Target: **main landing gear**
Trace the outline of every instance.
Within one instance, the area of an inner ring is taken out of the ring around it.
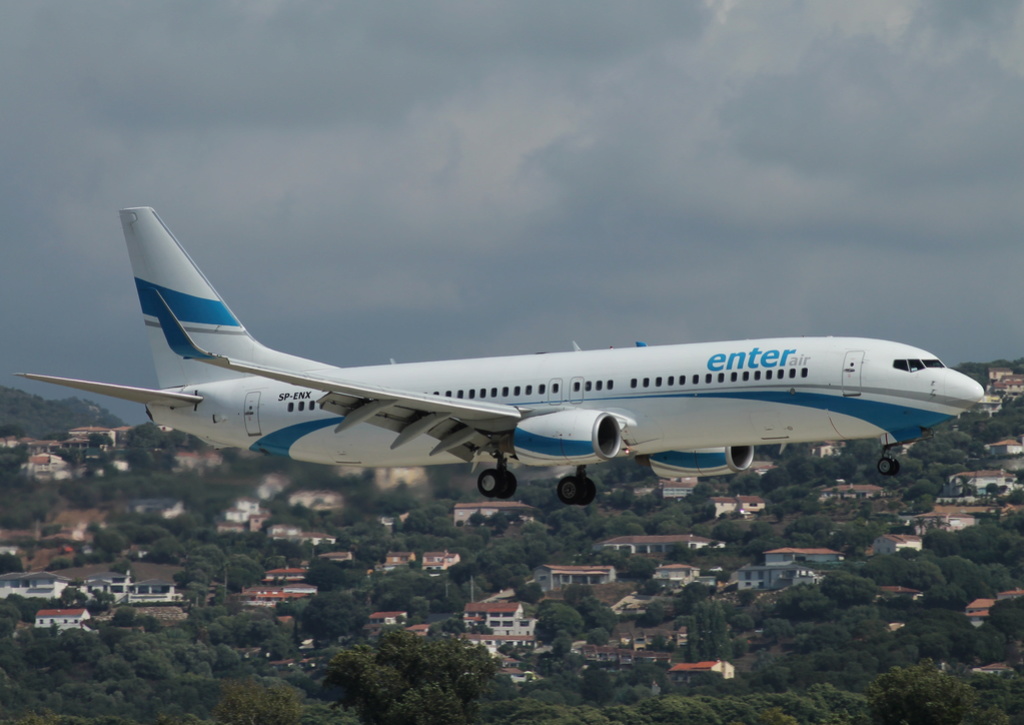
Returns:
[[[577,467],[575,475],[562,478],[558,483],[556,489],[557,496],[563,504],[585,506],[591,503],[596,495],[596,487],[593,481],[586,476],[586,467],[581,465]]]
[[[883,455],[878,461],[876,466],[878,473],[884,476],[894,476],[898,474],[900,470],[900,465],[898,460],[890,454],[890,450],[893,446],[887,445],[883,447]]]
[[[517,481],[515,475],[508,471],[505,457],[499,453],[496,457],[496,468],[486,469],[478,476],[477,487],[480,494],[488,498],[509,499],[515,494],[517,487]]]

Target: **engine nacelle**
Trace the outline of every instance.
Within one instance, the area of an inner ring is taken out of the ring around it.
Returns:
[[[668,477],[686,475],[697,475],[704,476],[725,475],[744,471],[753,463],[754,446],[732,446],[734,447],[698,449],[691,451],[669,451],[643,456],[637,456],[637,462],[650,467],[657,475]]]
[[[596,410],[575,408],[529,417],[521,421],[512,435],[512,453],[521,461],[535,465],[545,465],[570,463],[580,465],[604,461],[616,457],[623,446],[618,420],[608,413]]]

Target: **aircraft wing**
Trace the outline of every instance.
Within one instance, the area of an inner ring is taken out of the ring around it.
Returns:
[[[334,411],[345,417],[334,429],[339,433],[364,421],[399,433],[391,447],[396,449],[422,435],[428,435],[439,440],[431,454],[449,453],[470,462],[476,450],[490,445],[495,434],[512,431],[523,415],[516,407],[482,401],[456,399],[312,375],[299,372],[267,367],[209,352],[199,347],[174,315],[158,290],[146,290],[169,346],[180,356],[238,372],[254,375],[324,392],[318,402],[322,408]]]
[[[27,379],[56,384],[81,390],[85,392],[117,398],[146,405],[155,404],[164,405],[172,407],[184,405],[193,406],[204,400],[202,396],[166,390],[158,390],[52,376],[28,373],[15,373],[19,376]]]
[[[473,449],[486,447],[493,435],[513,430],[523,416],[517,408],[502,404],[451,398],[327,378],[270,368],[217,356],[201,359],[208,364],[324,392],[318,402],[323,409],[332,410],[345,417],[334,430],[339,432],[364,422],[394,431],[399,434],[391,446],[395,449],[422,435],[428,435],[439,440],[431,455],[447,452],[468,461],[473,460]]]

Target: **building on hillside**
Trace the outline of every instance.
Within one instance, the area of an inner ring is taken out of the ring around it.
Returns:
[[[929,531],[933,530],[958,531],[976,524],[976,520],[973,515],[964,513],[953,513],[934,512],[917,515],[910,518],[916,534],[923,536]]]
[[[781,589],[800,584],[819,584],[823,577],[807,566],[795,563],[784,564],[762,565],[748,564],[741,567],[731,575],[730,580],[736,582],[738,590],[750,589],[767,590]]]
[[[660,479],[658,485],[660,495],[662,499],[671,500],[680,499],[692,495],[699,482],[697,477],[690,476],[670,479]]]
[[[826,441],[820,443],[811,445],[809,450],[810,456],[818,458],[827,458],[839,455],[844,445],[835,441]]]
[[[272,540],[281,540],[292,541],[302,543],[309,543],[315,546],[332,544],[336,543],[336,537],[329,534],[318,532],[310,532],[302,531],[300,527],[289,525],[282,525],[278,524],[270,527],[267,533]]]
[[[517,635],[481,634],[465,633],[461,633],[458,638],[468,642],[486,647],[491,654],[497,655],[499,648],[507,645],[515,648],[532,649],[536,647],[536,636]]]
[[[544,592],[559,590],[571,584],[578,584],[590,586],[604,584],[616,581],[616,571],[614,567],[593,565],[585,566],[542,565],[534,569],[533,575],[536,582]]]
[[[171,498],[140,498],[129,500],[127,510],[132,513],[147,515],[153,514],[168,520],[173,519],[185,513],[186,509],[182,500]]]
[[[41,482],[69,480],[72,476],[71,466],[62,457],[49,453],[37,453],[29,456],[26,462],[21,465],[21,470],[27,477]]]
[[[378,564],[376,568],[379,571],[383,571],[388,572],[400,567],[408,567],[417,560],[415,552],[387,552],[385,556],[385,560],[382,564]]]
[[[692,550],[701,549],[706,547],[720,548],[725,545],[721,542],[690,534],[674,534],[670,535],[634,535],[617,537],[593,544],[592,551],[609,550],[624,551],[630,554],[669,554],[678,547]]]
[[[288,584],[264,585],[245,588],[240,596],[239,601],[244,606],[274,607],[279,603],[316,595],[319,591],[316,586],[304,583],[292,583]]]
[[[1016,475],[1000,469],[996,470],[968,471],[957,473],[947,478],[940,495],[944,497],[953,497],[982,495],[1003,495],[1021,488]]]
[[[153,578],[133,583],[129,586],[128,603],[135,604],[176,602],[183,600],[183,594],[178,591],[176,583],[165,579]]]
[[[864,500],[875,499],[884,496],[886,490],[881,487],[871,484],[838,484],[833,486],[823,489],[819,495],[819,500],[828,500],[832,499],[849,500]]]
[[[733,679],[735,675],[735,670],[733,665],[725,661],[717,660],[694,663],[679,663],[670,668],[667,673],[670,680],[677,684],[689,684],[694,676],[704,674],[712,673],[720,675],[724,679]]]
[[[583,657],[586,661],[612,665],[614,669],[628,668],[638,664],[655,664],[667,666],[671,663],[671,654],[667,652],[658,652],[651,650],[622,648],[584,644],[573,646],[572,652]]]
[[[872,544],[872,549],[875,555],[887,555],[894,554],[902,550],[912,550],[921,551],[923,547],[923,541],[921,537],[916,535],[908,535],[886,534],[875,539]]]
[[[288,496],[288,502],[290,506],[302,506],[311,510],[318,511],[325,511],[334,510],[342,508],[344,501],[343,496],[337,492],[326,490],[302,490],[294,493]]]
[[[985,445],[985,448],[989,455],[995,457],[1008,457],[1019,456],[1024,453],[1024,445],[1020,439],[1008,439]]]
[[[524,521],[531,521],[535,519],[537,508],[515,501],[495,500],[470,503],[458,503],[453,506],[453,523],[457,526],[466,525],[475,514],[479,514],[485,519],[495,515],[501,513],[512,519],[518,519]]]
[[[61,632],[72,629],[85,629],[85,622],[91,618],[87,609],[79,608],[77,609],[44,609],[36,612],[34,624],[34,628],[49,628],[54,627]]]
[[[337,551],[335,552],[329,552],[318,555],[318,558],[337,563],[342,563],[354,561],[354,556],[352,551]]]
[[[102,593],[109,594],[114,597],[114,603],[119,603],[126,600],[129,592],[129,588],[132,582],[131,573],[124,574],[117,572],[106,571],[92,574],[84,577],[84,590],[93,598]]]
[[[975,627],[979,627],[985,622],[989,615],[990,608],[995,604],[996,600],[987,598],[978,598],[969,603],[965,609],[965,614],[968,618],[969,622]]]
[[[700,576],[700,568],[685,564],[667,564],[658,567],[655,571],[652,578],[664,586],[675,589],[680,589],[688,585],[697,581]]]
[[[766,501],[760,497],[756,496],[735,496],[733,497],[713,497],[709,500],[715,505],[715,518],[732,513],[736,513],[745,518],[762,512],[766,507]]]
[[[526,617],[521,602],[480,602],[478,603],[467,603],[464,608],[463,621],[469,627],[480,625],[485,626],[497,635],[533,636],[537,620],[531,617]]]
[[[394,627],[403,626],[408,618],[408,612],[404,611],[379,611],[369,615],[368,622],[363,628],[369,637],[377,637],[381,634],[385,627]]]
[[[785,547],[764,552],[765,564],[769,566],[786,565],[799,562],[822,564],[837,563],[843,561],[844,557],[841,553],[827,548],[799,548]]]
[[[296,567],[292,568],[279,568],[267,570],[264,572],[263,582],[270,583],[277,583],[300,582],[304,581],[308,572],[308,568],[304,567]]]
[[[879,587],[882,596],[895,597],[904,597],[916,601],[923,597],[923,592],[919,590],[907,587],[895,585],[885,585]]]
[[[985,674],[990,674],[1008,677],[1012,677],[1016,675],[1016,670],[1012,667],[1005,663],[995,663],[987,665],[972,668],[972,673]]]
[[[422,569],[426,571],[446,571],[451,567],[461,562],[461,556],[457,553],[451,553],[446,550],[441,552],[425,552],[422,557]]]
[[[24,597],[50,599],[59,598],[61,594],[73,581],[69,578],[49,572],[30,572],[26,573],[11,573],[0,575],[0,598],[6,598],[12,594],[17,594]]]

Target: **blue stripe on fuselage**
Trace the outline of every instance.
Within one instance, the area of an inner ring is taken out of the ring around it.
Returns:
[[[280,429],[262,437],[250,446],[250,450],[265,453],[289,457],[291,447],[301,438],[327,427],[336,425],[344,419],[340,417],[332,417],[306,421]]]

